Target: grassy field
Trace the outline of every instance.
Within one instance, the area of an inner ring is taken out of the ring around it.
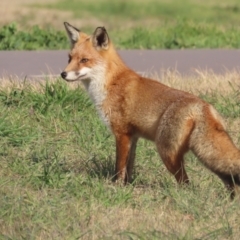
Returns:
[[[48,79],[39,83],[5,79],[0,79],[0,213],[0,239],[93,239],[175,239],[183,240],[202,239],[227,239],[238,240],[240,235],[240,197],[231,202],[221,181],[211,173],[190,153],[186,155],[186,168],[192,183],[187,187],[179,187],[163,165],[152,143],[144,140],[139,141],[133,183],[123,187],[112,182],[115,162],[115,145],[113,137],[99,119],[92,104],[81,87],[73,84],[66,84],[61,80]],[[0,14],[0,50],[13,49],[68,49],[69,45],[61,22],[67,21],[90,33],[98,26],[106,26],[112,39],[118,48],[233,48],[238,48],[240,43],[240,3],[236,0],[221,1],[213,0],[194,1],[186,0],[112,1],[108,0],[68,1],[64,0],[38,1],[24,0],[13,2],[1,0],[13,8],[11,14]],[[183,77],[176,73],[166,72],[161,76],[152,76],[171,86],[194,93],[212,104],[224,117],[229,133],[236,144],[240,147],[240,118],[239,72],[229,72],[221,76],[206,72],[199,72],[199,76]]]
[[[221,181],[200,164],[190,152],[186,157],[186,166],[191,182],[190,186],[185,188],[177,186],[174,177],[169,174],[163,165],[152,143],[140,140],[137,150],[137,156],[133,184],[124,187],[113,184],[112,179],[114,173],[115,155],[114,140],[110,133],[100,121],[89,99],[80,86],[66,84],[61,80],[50,80],[38,84],[14,82],[7,79],[1,79],[0,84],[0,156],[0,239],[162,239],[238,239],[240,234],[240,200],[231,201]],[[228,73],[224,76],[219,76],[209,73],[199,72],[199,76],[184,78],[175,73],[165,73],[160,80],[169,85],[195,93],[214,105],[224,117],[230,134],[238,146],[240,145],[240,131],[239,118],[240,114],[239,95],[239,85],[240,74],[236,72]]]
[[[63,27],[62,22],[67,21],[79,28],[91,34],[97,26],[105,26],[109,31],[111,37],[118,48],[151,49],[202,48],[239,48],[240,44],[240,30],[239,26],[240,14],[240,2],[237,0],[225,0],[220,2],[215,0],[205,0],[201,1],[185,0],[178,1],[170,0],[160,1],[156,0],[140,1],[135,0],[131,1],[124,0],[110,1],[111,0],[87,1],[80,1],[76,0],[70,1],[64,0],[46,1],[33,3],[30,0],[18,8],[18,11],[24,10],[22,14],[16,14],[7,22],[0,19],[0,25],[6,25],[5,29],[0,30],[0,49],[58,49],[69,48],[64,39]],[[17,28],[20,31],[15,31],[13,35],[7,31],[14,21],[18,23]],[[41,28],[29,31],[30,26],[35,25]],[[50,31],[48,37],[45,30],[41,31],[42,28]]]

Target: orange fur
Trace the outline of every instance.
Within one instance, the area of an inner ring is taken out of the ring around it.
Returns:
[[[125,182],[131,181],[135,155],[135,151],[138,138],[142,137],[155,142],[161,158],[169,171],[173,174],[179,183],[188,183],[189,179],[184,167],[184,154],[191,149],[206,166],[220,177],[231,191],[233,198],[235,184],[240,184],[240,153],[233,143],[226,131],[222,119],[212,106],[192,94],[171,88],[151,79],[140,76],[125,65],[114,48],[105,29],[100,27],[96,29],[92,36],[88,36],[65,22],[65,26],[72,44],[69,63],[62,75],[66,81],[82,81],[94,103],[102,119],[110,128],[116,139],[116,179],[121,179]]]

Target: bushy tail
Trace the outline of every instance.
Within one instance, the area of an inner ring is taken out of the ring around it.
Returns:
[[[195,127],[191,135],[190,142],[190,148],[195,154],[206,166],[220,177],[228,187],[233,188],[234,184],[240,185],[240,151],[235,145],[226,131],[223,123],[221,118],[215,110],[209,105],[203,109],[203,115],[196,120]]]

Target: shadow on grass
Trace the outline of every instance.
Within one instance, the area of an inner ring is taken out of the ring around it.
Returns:
[[[100,159],[96,156],[94,156],[86,162],[85,166],[85,170],[86,172],[90,177],[105,178],[112,180],[114,179],[115,159],[111,159],[113,158],[110,156],[109,156],[104,159]]]

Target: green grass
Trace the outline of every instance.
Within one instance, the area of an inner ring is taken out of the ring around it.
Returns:
[[[15,86],[0,90],[0,161],[0,239],[238,239],[240,233],[239,226],[239,218],[240,210],[238,200],[231,202],[223,185],[219,179],[203,167],[190,152],[187,156],[186,167],[192,183],[188,188],[182,188],[178,187],[173,177],[167,171],[163,165],[152,143],[142,140],[138,144],[133,184],[123,187],[112,182],[115,160],[115,149],[113,137],[99,119],[92,104],[81,87],[71,88],[61,80],[52,83],[47,82],[37,89],[27,84],[22,87]],[[223,96],[217,93],[202,94],[201,97],[214,104],[228,122],[238,121],[239,115],[239,90],[234,87],[230,93]],[[239,138],[239,125],[232,134],[235,140]]]
[[[50,28],[48,29],[42,29],[37,26],[35,26],[28,31],[23,31],[18,29],[17,23],[13,23],[3,26],[0,30],[0,50],[34,50],[57,49],[66,49],[67,45],[69,45],[66,36],[65,32],[55,30]]]
[[[240,48],[240,31],[234,28],[224,31],[217,27],[206,25],[196,25],[192,23],[184,21],[180,22],[175,26],[167,29],[163,28],[157,30],[138,27],[130,30],[125,31],[124,35],[114,30],[109,32],[110,37],[115,45],[119,49],[171,49],[194,48]],[[52,29],[46,30],[40,28],[36,26],[29,32],[25,32],[18,29],[16,24],[11,24],[3,27],[0,31],[0,50],[33,50],[56,49],[56,50],[63,49],[69,49],[69,43],[65,32]]]
[[[44,5],[31,5],[32,11],[42,8],[64,11],[68,11],[72,13],[71,19],[63,19],[63,21],[69,21],[80,22],[75,26],[90,34],[100,25],[104,25],[109,32],[110,36],[117,48],[124,49],[174,49],[197,48],[239,48],[240,42],[240,30],[239,26],[240,16],[240,2],[236,0],[226,1],[207,0],[201,1],[186,0],[178,1],[171,0],[165,1],[152,0],[146,1],[139,1],[135,0],[131,1],[121,0],[114,1],[106,0],[92,1],[94,0],[84,1],[74,0],[70,2],[65,0],[60,0],[55,3]],[[60,29],[60,32],[56,30],[47,30],[35,27],[31,30],[18,31],[16,26],[9,24],[0,30],[0,50],[26,49],[30,50],[39,49],[68,49],[69,47],[63,25]],[[42,24],[44,27],[44,18]]]

